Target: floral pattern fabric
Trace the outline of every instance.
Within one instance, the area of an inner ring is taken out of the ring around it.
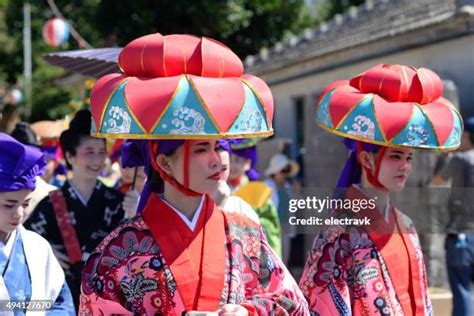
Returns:
[[[143,314],[180,315],[185,309],[173,275],[158,245],[152,236],[149,228],[141,216],[137,216],[121,226],[109,234],[89,258],[83,271],[81,303],[80,301],[79,315],[120,313],[121,314]],[[307,304],[298,286],[285,267],[268,245],[259,226],[243,215],[236,213],[224,213],[226,238],[222,243],[226,250],[224,283],[220,305],[228,304],[239,304],[247,308],[250,315],[308,315]]]
[[[405,315],[396,293],[394,284],[382,254],[371,239],[369,234],[359,227],[352,227],[332,226],[321,230],[315,239],[300,282],[300,287],[309,303],[311,315]],[[427,292],[427,281],[423,255],[418,238],[411,220],[396,209],[392,208],[406,229],[410,241],[415,249],[420,278],[419,280],[409,276],[421,292],[424,310],[423,315],[432,315],[431,305]]]

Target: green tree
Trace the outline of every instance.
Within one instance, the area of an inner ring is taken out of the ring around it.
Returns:
[[[315,14],[315,18],[314,20],[316,24],[326,21],[330,19],[337,14],[342,14],[346,12],[351,6],[358,6],[364,3],[366,0],[315,0],[312,4]]]
[[[0,0],[0,61],[3,61],[8,59],[12,54],[15,50],[15,40],[8,34],[7,28],[5,10],[7,2],[6,0]],[[0,62],[0,77],[0,82],[8,81],[8,75],[12,73],[11,65],[3,62]]]
[[[304,0],[203,0],[199,1],[177,0],[144,0],[138,1],[96,0],[55,0],[56,4],[65,17],[93,47],[117,45],[122,46],[136,37],[154,32],[165,34],[178,33],[187,33],[211,37],[219,40],[231,47],[241,58],[256,52],[262,47],[268,47],[291,33],[298,33],[307,27],[312,26],[313,19]],[[33,85],[33,101],[32,119],[56,118],[69,110],[71,91],[64,87],[56,87],[54,81],[65,73],[61,70],[46,64],[41,59],[43,54],[58,50],[47,45],[42,38],[42,26],[53,14],[45,0],[28,0],[32,8]],[[22,7],[25,0],[0,0],[0,81],[5,80],[11,84],[21,78],[23,65],[22,30],[23,26]],[[77,49],[78,45],[72,38],[59,50]]]
[[[191,33],[211,37],[221,41],[229,46],[242,58],[258,51],[261,47],[270,46],[283,38],[287,32],[299,33],[303,29],[312,25],[311,17],[303,0],[274,0],[270,1],[252,0],[230,0],[226,1],[204,0],[191,2],[186,0],[160,1],[155,0],[133,1],[124,1],[120,6],[113,0],[103,0],[99,6],[97,13],[97,26],[103,33],[103,38],[115,39],[119,45],[123,45],[139,35],[157,32],[164,34],[179,33]],[[114,19],[115,23],[109,23]]]

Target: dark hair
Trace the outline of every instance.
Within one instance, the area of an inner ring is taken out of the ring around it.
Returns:
[[[67,168],[71,170],[72,168],[66,157],[66,152],[75,157],[77,148],[81,143],[84,138],[90,137],[91,122],[92,118],[90,111],[86,110],[79,110],[76,114],[72,121],[70,123],[69,129],[65,130],[60,137],[60,144],[63,151],[66,164]],[[103,141],[105,142],[105,138]]]
[[[150,166],[150,168],[147,177],[149,179],[151,188],[151,192],[154,192],[160,194],[164,192],[164,181],[159,174],[153,167],[154,166]],[[177,150],[177,148],[172,151],[164,155],[168,157],[171,157],[176,154]],[[152,157],[149,159],[156,159],[156,157]]]
[[[0,116],[0,131],[7,133],[9,133],[15,128],[11,125],[15,122],[21,121],[20,120],[21,114],[17,106],[10,104],[6,104],[3,109]]]
[[[151,188],[151,192],[154,192],[160,194],[164,192],[164,182],[163,180],[158,173],[158,172],[151,168],[147,176],[148,180],[149,178]]]
[[[20,142],[26,145],[34,146],[38,146],[40,145],[38,141],[36,133],[32,130],[29,123],[25,122],[20,122],[18,123],[17,123],[13,131],[12,130],[11,136]]]

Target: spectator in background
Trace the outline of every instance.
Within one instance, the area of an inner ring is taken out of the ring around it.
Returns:
[[[269,165],[263,174],[267,177],[263,182],[272,189],[272,194],[271,198],[274,204],[277,208],[279,219],[282,226],[288,221],[288,208],[289,200],[292,195],[292,188],[289,180],[297,175],[300,169],[298,164],[294,160],[289,160],[287,156],[281,153],[279,153],[272,156],[270,160]],[[291,232],[282,232],[282,256],[286,264],[288,263],[290,252],[292,238],[296,235]],[[284,226],[289,228],[289,225]]]
[[[145,183],[147,178],[145,171],[143,166],[132,167],[124,167],[120,158],[119,162],[120,168],[120,173],[121,175],[115,186],[115,188],[124,194],[133,189],[140,193],[142,192]]]
[[[474,145],[474,116],[465,119],[465,129],[462,135],[461,144],[457,152],[449,155],[444,162],[444,166],[440,170],[433,178],[433,185],[440,185],[451,179],[451,193],[448,205],[449,223],[447,229],[448,234],[445,242],[446,258],[448,277],[453,296],[453,305],[452,316],[469,316],[474,314],[472,303],[471,283],[474,277]]]
[[[257,181],[260,175],[256,168],[258,157],[256,143],[261,139],[240,139],[234,140],[231,144],[230,167],[230,173],[228,183],[230,187],[232,194],[241,198],[251,206],[259,216],[260,224],[264,231],[269,244],[278,256],[282,258],[281,231],[281,226],[277,210],[271,199],[272,189],[261,181]]]
[[[91,115],[88,110],[80,110],[70,123],[70,127],[61,134],[60,140],[68,168],[72,171],[72,177],[59,189],[52,192],[39,203],[25,224],[26,227],[37,232],[50,242],[55,253],[66,273],[66,279],[71,290],[76,307],[79,305],[79,301],[81,278],[81,272],[84,262],[106,235],[118,226],[120,222],[124,219],[125,213],[135,211],[138,204],[138,194],[133,192],[125,196],[116,190],[106,187],[98,178],[106,157],[105,140],[90,137]]]
[[[221,177],[217,189],[209,196],[213,199],[217,206],[221,207],[226,212],[234,212],[242,214],[253,220],[255,223],[260,224],[259,218],[257,214],[251,206],[241,198],[232,194],[229,186],[227,183],[230,172],[230,155],[231,149],[229,144],[233,141],[222,140],[217,141],[222,149],[218,152],[221,159]]]
[[[60,187],[63,185],[67,177],[67,171],[59,142],[59,138],[62,132],[66,129],[66,122],[62,120],[51,121],[53,120],[43,120],[31,124],[31,129],[35,132],[38,137],[40,146],[45,156],[47,163],[45,174],[42,176],[45,181],[55,186]]]

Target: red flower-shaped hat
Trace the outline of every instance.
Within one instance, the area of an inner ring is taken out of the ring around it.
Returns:
[[[459,113],[451,103],[442,97],[443,87],[441,79],[431,70],[424,68],[418,69],[401,65],[390,65],[382,64],[374,67],[348,81],[336,81],[326,87],[321,96],[316,111],[316,119],[319,125],[335,134],[353,139],[390,147],[406,147],[436,150],[453,150],[459,146],[463,127],[462,119]]]
[[[171,35],[163,36],[157,33],[141,37],[131,42],[124,48],[119,57],[119,64],[124,73],[107,75],[98,80],[91,93],[91,107],[93,118],[92,134],[99,137],[105,137],[135,139],[193,139],[264,137],[272,134],[273,98],[270,89],[262,80],[254,76],[243,74],[243,65],[240,59],[225,45],[209,38],[200,38],[189,35]]]

